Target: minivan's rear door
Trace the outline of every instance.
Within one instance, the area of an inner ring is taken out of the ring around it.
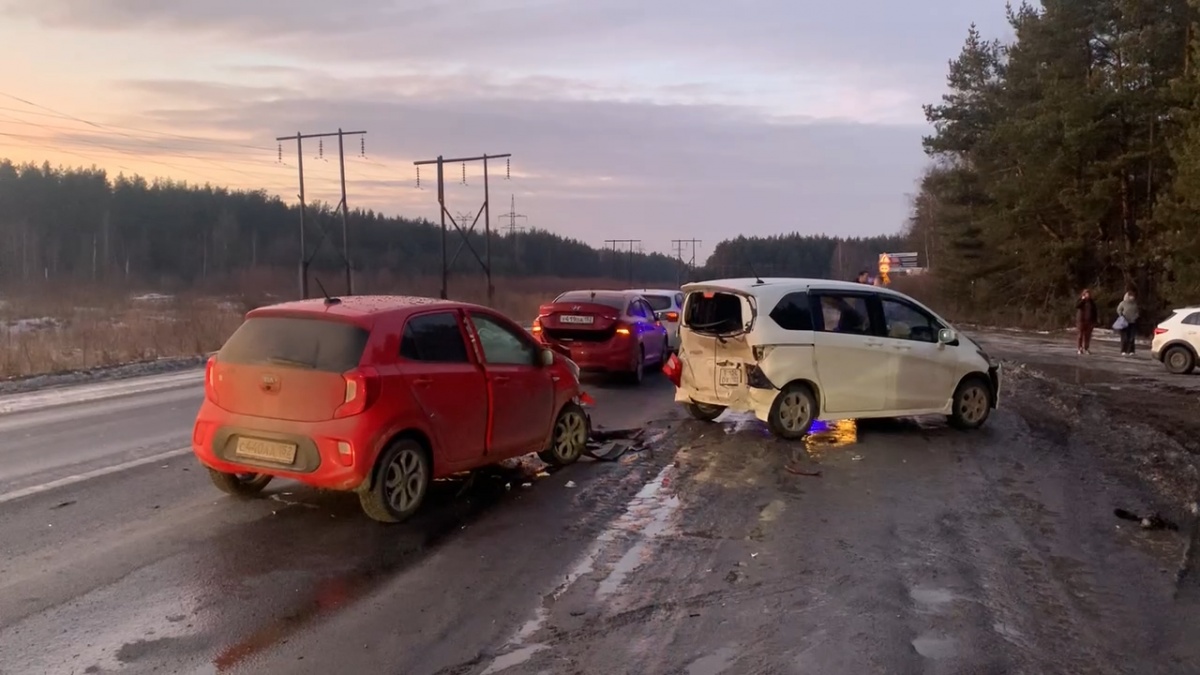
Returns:
[[[693,399],[699,402],[728,406],[738,402],[748,395],[747,368],[755,362],[745,336],[753,324],[757,311],[753,297],[731,290],[684,288],[688,291],[684,304],[680,351],[683,364],[682,382],[693,389]]]
[[[342,374],[358,366],[368,339],[369,331],[355,324],[330,318],[281,316],[260,316],[247,319],[233,334],[218,353],[213,367],[212,386],[216,406],[234,413],[282,420],[312,422],[332,419],[336,410],[346,401],[347,384]]]

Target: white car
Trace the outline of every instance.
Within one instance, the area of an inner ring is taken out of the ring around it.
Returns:
[[[1189,374],[1195,369],[1200,351],[1200,307],[1189,307],[1173,310],[1172,315],[1155,327],[1151,350],[1152,357],[1162,362],[1171,373],[1180,374]]]
[[[678,352],[679,346],[679,328],[684,298],[684,294],[678,289],[628,289],[628,291],[640,294],[649,302],[657,317],[668,331],[669,347],[672,352]]]
[[[752,413],[778,436],[791,439],[805,437],[814,421],[944,414],[956,428],[980,428],[999,403],[1000,367],[980,347],[931,310],[904,294],[882,287],[828,280],[779,278],[765,280],[750,278],[685,284],[676,397],[695,418],[711,422],[726,410]]]

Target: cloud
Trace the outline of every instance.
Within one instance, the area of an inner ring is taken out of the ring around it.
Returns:
[[[971,20],[1002,25],[1004,5],[993,0],[928,0],[919,4],[882,0],[857,0],[847,3],[800,3],[789,0],[749,0],[701,3],[683,0],[367,0],[339,4],[318,0],[209,0],[205,2],[165,3],[154,0],[0,0],[10,16],[35,19],[44,25],[109,31],[160,30],[199,32],[243,46],[250,44],[284,49],[294,54],[359,62],[419,64],[426,67],[484,59],[498,67],[550,70],[580,66],[595,70],[627,64],[647,70],[681,68],[716,71],[756,69],[764,73],[824,73],[880,85],[901,77],[927,77],[933,68],[940,72],[961,41]]]
[[[306,133],[366,128],[368,157],[381,164],[366,167],[374,182],[354,186],[363,165],[351,160],[353,204],[385,210],[425,209],[412,215],[437,217],[431,193],[414,191],[415,159],[511,152],[515,179],[502,182],[505,166],[500,160],[492,165],[493,200],[506,206],[508,193],[517,193],[531,224],[597,243],[607,238],[641,236],[648,246],[666,250],[672,238],[692,235],[711,243],[736,234],[770,234],[781,230],[856,235],[896,230],[901,224],[908,194],[924,161],[919,148],[921,127],[804,120],[779,122],[746,107],[518,97],[476,99],[472,92],[491,86],[483,81],[454,93],[449,87],[432,96],[382,96],[391,86],[370,87],[364,80],[330,97],[290,95],[270,100],[233,89],[215,89],[204,107],[163,105],[121,124],[170,128],[186,134],[191,129],[265,141],[300,130]],[[482,197],[478,166],[470,166],[469,187],[460,187],[461,166],[446,166],[451,198],[465,207]],[[174,101],[179,82],[162,82],[162,101]],[[422,182],[432,187],[435,170],[425,167]],[[140,89],[153,92],[153,83],[141,82]],[[283,156],[290,158],[294,146],[286,145]]]

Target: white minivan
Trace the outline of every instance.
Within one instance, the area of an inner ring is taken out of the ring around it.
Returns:
[[[726,410],[752,413],[778,436],[791,439],[805,437],[814,421],[944,414],[953,426],[970,430],[982,426],[999,402],[1001,368],[980,347],[928,308],[908,296],[883,287],[828,280],[783,278],[712,280],[685,285],[676,397],[695,418],[711,422]]]

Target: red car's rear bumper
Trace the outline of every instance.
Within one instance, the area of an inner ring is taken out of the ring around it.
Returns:
[[[356,490],[368,479],[375,459],[374,439],[363,436],[359,430],[365,426],[354,418],[312,423],[286,421],[230,413],[206,401],[202,405],[193,428],[192,449],[199,461],[208,468],[227,473],[260,473],[294,480],[323,489],[342,490]],[[244,458],[235,454],[240,437],[294,444],[297,448],[294,462],[290,465]]]
[[[635,365],[633,346],[628,340],[615,339],[605,342],[560,342],[544,336],[538,338],[545,344],[566,355],[584,371],[593,372],[628,372],[633,370]]]

